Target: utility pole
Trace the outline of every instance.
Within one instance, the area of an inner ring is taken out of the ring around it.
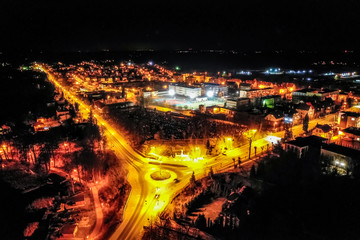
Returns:
[[[252,142],[252,138],[249,138],[249,160],[251,157],[251,148]]]

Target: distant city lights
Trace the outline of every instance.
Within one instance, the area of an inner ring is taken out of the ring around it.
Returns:
[[[241,75],[251,75],[253,74],[249,71],[238,71],[240,72],[236,72],[236,74]]]

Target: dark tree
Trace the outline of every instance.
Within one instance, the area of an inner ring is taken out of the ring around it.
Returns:
[[[213,177],[214,174],[213,169],[214,168],[210,167],[209,176],[212,177]]]
[[[205,229],[206,227],[206,219],[204,215],[202,214],[200,214],[197,218],[195,222],[195,226],[200,229]]]
[[[250,177],[252,178],[256,177],[256,172],[255,165],[253,164],[250,171]]]
[[[308,132],[309,118],[308,114],[306,114],[304,119],[303,122],[303,128],[304,132],[308,133],[306,132]]]
[[[196,186],[196,181],[194,172],[193,172],[191,177],[190,180],[190,187],[193,188]]]

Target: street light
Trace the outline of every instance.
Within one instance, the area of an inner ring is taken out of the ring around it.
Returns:
[[[248,138],[249,142],[249,160],[251,157],[251,151],[252,141],[254,136],[257,131],[256,129],[252,129],[245,133]]]

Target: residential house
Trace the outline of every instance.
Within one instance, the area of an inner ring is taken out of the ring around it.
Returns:
[[[59,121],[55,120],[52,118],[47,118],[49,119],[43,118],[38,118],[36,123],[33,124],[33,127],[36,132],[41,131],[47,131],[51,128],[58,127],[62,124],[59,123]]]
[[[287,152],[294,152],[298,158],[302,158],[309,150],[310,148],[314,148],[316,149],[320,148],[321,144],[325,142],[327,139],[320,137],[312,135],[311,136],[305,137],[299,137],[294,140],[289,141],[284,144],[285,145],[284,150]]]
[[[212,114],[221,114],[225,115],[226,119],[233,119],[234,115],[235,112],[232,110],[227,108],[216,106],[208,106],[210,107],[206,107],[206,112]]]
[[[265,116],[265,123],[264,125],[268,128],[270,128],[277,129],[281,127],[284,120],[284,114],[282,112],[278,111],[273,111],[275,112],[270,113]]]
[[[360,127],[360,113],[345,111],[343,111],[339,113],[338,123],[340,128],[356,127]]]
[[[327,174],[331,173],[333,174],[353,176],[359,174],[359,170],[360,151],[350,148],[334,144],[324,144],[321,149],[321,160],[323,173]]]
[[[304,89],[298,90],[293,92],[292,99],[293,102],[296,103],[311,101],[314,99],[319,99],[317,100],[323,101],[327,98],[332,98],[333,100],[337,100],[338,98],[339,92],[338,90],[320,89],[313,89],[307,88],[309,89]]]
[[[315,104],[314,103],[315,113],[316,117],[323,116],[324,116],[333,112],[335,112],[335,110],[336,106],[334,101],[330,98],[328,98],[323,101],[319,102]]]
[[[311,130],[313,135],[328,139],[332,139],[331,138],[333,135],[332,127],[331,126],[327,124],[321,125],[322,124],[318,124]]]
[[[341,145],[356,149],[360,149],[360,128],[354,127],[348,127],[348,128],[341,130],[339,136],[339,141],[340,145]]]
[[[308,114],[309,119],[313,119],[315,116],[315,110],[314,106],[310,103],[309,102],[307,103],[302,103],[296,106],[295,108],[296,110],[299,114],[301,119],[304,119],[307,113]]]

